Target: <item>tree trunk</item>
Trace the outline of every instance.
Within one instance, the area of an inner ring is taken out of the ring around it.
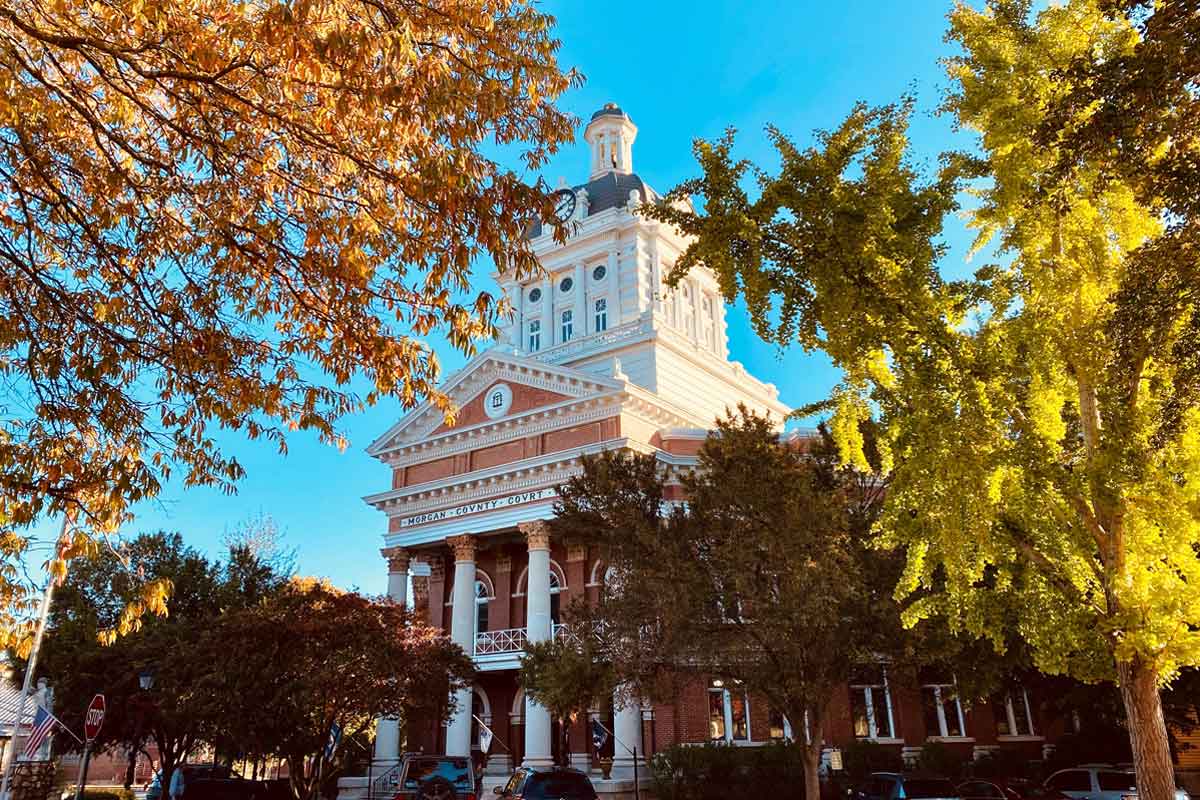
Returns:
[[[1159,692],[1157,670],[1139,657],[1127,662],[1117,662],[1117,670],[1122,697],[1127,718],[1139,800],[1173,800],[1175,789],[1174,771],[1170,753],[1168,736]]]
[[[131,747],[129,752],[124,783],[124,789],[128,791],[131,789],[135,776],[136,766],[139,754],[138,747]]]
[[[802,758],[804,774],[804,794],[805,800],[820,800],[821,794],[820,777],[819,773],[821,752],[822,748],[820,737],[815,735],[812,742],[805,742],[802,746]],[[800,730],[799,735],[803,737],[804,731]],[[793,736],[797,735],[793,730]]]

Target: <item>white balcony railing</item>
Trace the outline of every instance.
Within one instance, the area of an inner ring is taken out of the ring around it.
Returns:
[[[477,634],[475,640],[474,654],[478,656],[522,653],[528,640],[526,627],[483,632]],[[554,623],[552,627],[552,634],[555,639],[563,639],[571,635],[568,626],[564,624]]]

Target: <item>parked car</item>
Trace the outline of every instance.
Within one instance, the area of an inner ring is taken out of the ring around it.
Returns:
[[[958,789],[962,800],[1068,800],[1067,795],[1029,780],[1019,779],[995,779],[985,780],[977,779],[960,783]]]
[[[1130,768],[1107,765],[1082,765],[1077,767],[1064,769],[1054,773],[1047,778],[1044,784],[1046,788],[1055,790],[1077,800],[1124,800],[1137,797],[1135,772]],[[1188,793],[1182,789],[1176,789],[1175,800],[1189,800]]]
[[[393,800],[478,800],[479,785],[470,758],[441,755],[405,754],[401,760],[396,793]]]
[[[851,800],[961,800],[958,788],[949,780],[941,777],[917,774],[912,775],[892,772],[876,772],[857,787],[848,791]]]
[[[494,793],[504,800],[596,800],[597,794],[587,775],[580,770],[560,767],[548,768],[523,767],[516,770],[505,785],[495,787]]]

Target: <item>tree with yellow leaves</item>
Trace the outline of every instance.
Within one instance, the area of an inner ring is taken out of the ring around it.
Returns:
[[[1195,230],[1195,196],[1169,167],[1195,161],[1188,129],[1195,126],[1194,94],[1167,72],[1162,93],[1106,82],[1105,65],[1187,63],[1162,42],[1194,40],[1197,17],[1185,4],[1065,0],[1035,13],[1030,0],[989,0],[981,10],[960,3],[951,14],[949,38],[963,49],[946,63],[952,84],[944,106],[960,126],[979,134],[977,153],[947,155],[938,175],[925,175],[912,164],[906,130],[911,104],[874,109],[861,106],[808,150],[771,130],[782,164],[776,176],[732,158],[732,137],[695,147],[705,175],[681,186],[647,213],[697,237],[670,277],[702,263],[716,271],[727,299],[744,296],[760,335],[779,344],[824,349],[845,372],[845,379],[829,405],[844,461],[864,463],[858,420],[877,413],[892,466],[888,497],[875,531],[882,546],[906,548],[907,564],[896,594],[909,600],[907,622],[935,615],[1002,648],[1011,610],[1040,670],[1090,681],[1115,680],[1121,689],[1142,800],[1170,800],[1175,787],[1159,689],[1184,667],[1200,664],[1200,260],[1182,231]],[[943,278],[943,223],[966,192],[976,200],[966,212],[981,247],[994,242],[1004,259],[961,281]],[[1105,120],[1120,102],[1137,114],[1121,118],[1134,135],[1120,141],[1147,163],[1116,166]],[[703,213],[675,201],[701,195]],[[755,197],[743,185],[748,174],[758,178]],[[1161,143],[1152,153],[1131,145]]]
[[[48,515],[71,512],[77,521],[66,557],[97,552],[97,542],[127,520],[131,504],[154,497],[169,476],[231,492],[244,470],[213,442],[214,427],[270,440],[285,452],[286,433],[304,430],[340,446],[337,417],[389,397],[409,408],[427,397],[449,414],[449,401],[437,391],[438,361],[422,336],[443,336],[464,353],[493,334],[504,301],[469,285],[469,268],[478,257],[526,274],[537,268],[522,235],[533,216],[548,216],[546,186],[526,182],[485,154],[483,147],[514,149],[531,172],[572,135],[573,121],[552,104],[579,76],[559,69],[551,19],[524,0],[0,0],[0,441],[0,648],[21,644],[30,599],[16,566],[29,545],[27,527]],[[149,582],[134,609],[160,608],[167,584]],[[348,386],[357,376],[370,388],[357,395]]]

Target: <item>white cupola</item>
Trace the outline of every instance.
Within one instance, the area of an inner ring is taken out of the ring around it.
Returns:
[[[589,123],[584,132],[585,141],[590,145],[591,163],[589,180],[593,180],[609,172],[628,174],[633,173],[632,154],[632,146],[638,130],[627,114],[614,103],[607,103],[603,108],[593,114]]]

